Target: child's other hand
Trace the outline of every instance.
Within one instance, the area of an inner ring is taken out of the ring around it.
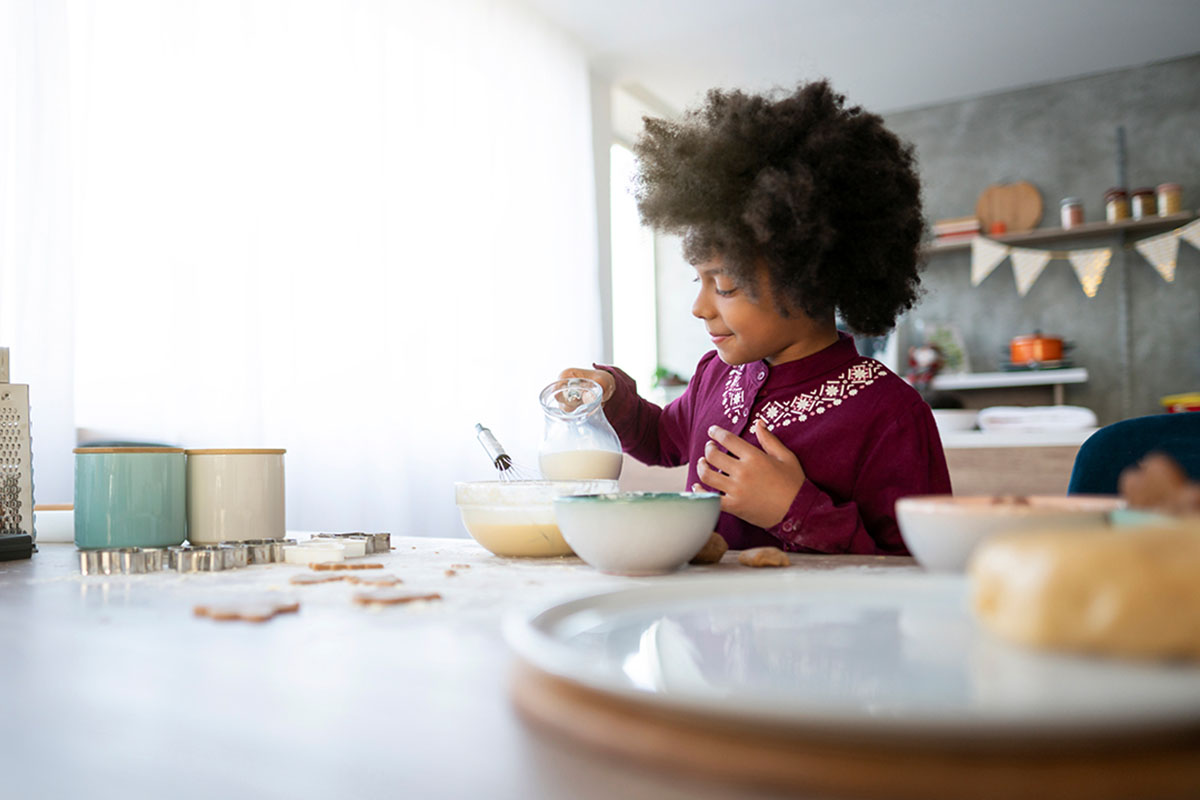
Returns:
[[[612,396],[615,390],[615,380],[610,372],[602,370],[569,368],[560,372],[559,379],[582,378],[593,380],[601,386],[603,391],[602,404],[607,402]]]
[[[698,474],[703,484],[722,493],[721,509],[761,528],[769,528],[782,521],[806,478],[798,459],[765,425],[755,423],[754,430],[762,446],[762,450],[719,426],[709,428],[710,441],[705,446],[705,454],[697,464]],[[717,445],[721,445],[727,452],[723,452]]]

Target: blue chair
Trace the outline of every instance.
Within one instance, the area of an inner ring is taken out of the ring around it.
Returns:
[[[1200,480],[1200,412],[1184,412],[1131,418],[1101,428],[1085,441],[1076,455],[1067,494],[1117,494],[1119,475],[1125,468],[1135,464],[1150,452],[1164,452],[1176,460],[1192,480]]]

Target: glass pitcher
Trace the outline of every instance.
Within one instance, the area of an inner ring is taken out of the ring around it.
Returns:
[[[544,438],[539,451],[539,464],[543,477],[549,480],[617,479],[621,471],[622,453],[618,436],[604,415],[602,407],[603,389],[598,383],[589,379],[573,378],[555,381],[543,389],[539,397],[546,419]]]

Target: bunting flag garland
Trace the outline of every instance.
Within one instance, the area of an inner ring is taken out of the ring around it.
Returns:
[[[1135,248],[1146,258],[1166,282],[1174,282],[1180,238],[1179,232],[1172,231],[1165,234],[1145,239],[1136,243]]]
[[[1111,250],[1107,248],[1072,251],[1066,255],[1070,261],[1087,297],[1094,298],[1103,279],[1105,272],[1111,261]]]
[[[1200,220],[1196,220],[1183,227],[1178,230],[1180,237],[1196,248],[1200,250]]]
[[[1050,251],[1021,248],[1013,248],[1009,251],[1011,257],[1015,281],[1019,295],[1023,297],[1027,293],[1051,259],[1052,255]]]
[[[971,241],[971,259],[970,280],[972,286],[979,286],[1006,258],[1010,258],[1019,296],[1025,296],[1040,276],[1051,259],[1064,259],[1069,261],[1087,298],[1094,298],[1111,262],[1113,249],[1107,248],[1067,251],[1045,250],[1011,247],[978,235]],[[1200,218],[1179,228],[1139,241],[1132,245],[1167,282],[1174,282],[1180,239],[1200,250]]]
[[[978,286],[1009,254],[1009,248],[985,237],[977,236],[971,242],[972,251],[970,280],[972,286]]]

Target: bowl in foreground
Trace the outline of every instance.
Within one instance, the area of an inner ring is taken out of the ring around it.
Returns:
[[[720,512],[720,496],[715,493],[659,493],[626,492],[560,497],[554,501],[555,516],[566,541],[578,556],[601,572],[635,576],[667,573],[679,568],[699,551],[713,531]]]
[[[553,501],[557,496],[615,491],[618,486],[616,480],[589,480],[585,481],[520,481],[516,482],[488,481],[455,483],[456,502],[464,525],[474,540],[495,555],[514,557],[546,557],[570,555],[572,551],[564,539],[555,520]]]
[[[1066,496],[963,496],[937,495],[901,498],[896,504],[896,517],[903,538],[909,550],[923,567],[937,571],[963,571],[975,547],[981,542],[997,533],[1030,529],[1071,528],[1107,524],[1109,513],[1122,507],[1124,502],[1115,497],[1078,495]]]

